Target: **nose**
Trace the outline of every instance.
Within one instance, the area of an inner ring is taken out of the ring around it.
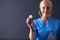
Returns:
[[[48,11],[48,7],[45,7],[45,11]]]

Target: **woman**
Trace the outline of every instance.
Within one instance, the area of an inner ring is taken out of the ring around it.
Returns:
[[[57,32],[60,26],[60,21],[51,17],[53,6],[52,2],[48,0],[42,0],[39,5],[40,10],[42,15],[40,16],[42,17],[34,20],[30,19],[32,18],[27,18],[26,21],[26,23],[30,30],[29,37],[30,40],[56,40],[56,38]],[[59,32],[60,32],[60,31],[59,30]]]

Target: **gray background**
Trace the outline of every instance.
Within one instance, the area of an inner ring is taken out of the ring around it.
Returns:
[[[26,19],[30,13],[31,14],[33,15],[33,19],[35,19],[39,17],[38,10],[39,12],[39,4],[40,0],[0,0],[0,39],[28,39],[29,32],[29,28],[27,26],[25,22],[26,22]],[[60,19],[60,1],[58,0],[52,0],[54,7],[53,15],[51,15],[55,18]]]

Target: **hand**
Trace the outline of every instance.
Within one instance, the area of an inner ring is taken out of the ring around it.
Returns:
[[[26,21],[27,26],[30,28],[34,28],[34,24],[32,18],[27,18]]]

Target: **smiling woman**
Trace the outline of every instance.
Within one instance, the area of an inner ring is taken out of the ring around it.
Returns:
[[[27,26],[31,29],[30,30],[29,36],[30,40],[56,40],[56,37],[58,36],[56,36],[58,32],[60,25],[60,21],[56,19],[55,19],[52,17],[51,17],[53,6],[52,2],[49,0],[42,0],[40,3],[39,7],[42,15],[41,18],[36,19],[32,21],[31,22],[32,19],[31,18],[27,18],[26,21]],[[59,33],[60,33],[60,32],[59,31]]]

